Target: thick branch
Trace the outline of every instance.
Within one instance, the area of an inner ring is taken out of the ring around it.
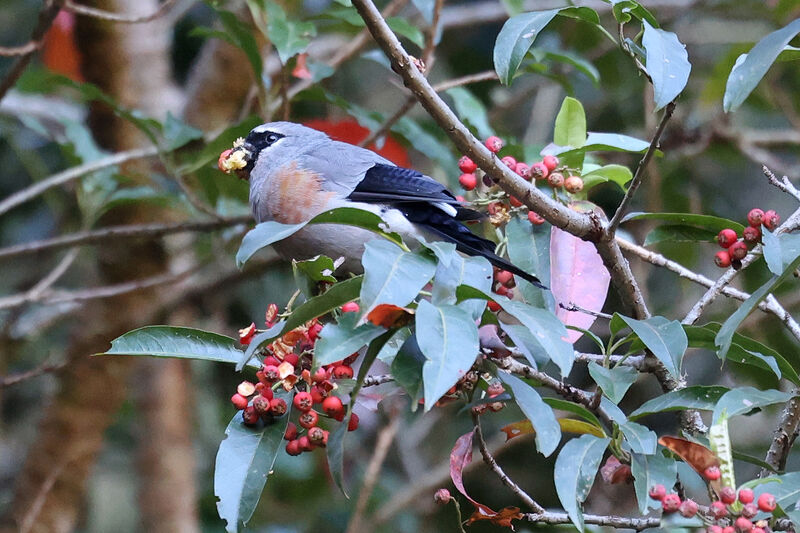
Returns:
[[[795,396],[785,406],[764,461],[771,465],[775,470],[782,471],[785,469],[787,457],[795,440],[800,432],[800,397]],[[759,476],[761,478],[771,475],[770,471],[765,468],[760,471]]]
[[[641,531],[650,528],[655,528],[660,526],[660,518],[629,518],[625,517],[584,514],[583,517],[586,524],[618,528],[619,529],[633,529],[637,531]],[[571,524],[573,520],[565,513],[560,513],[547,512],[539,514],[531,513],[524,515],[525,520],[534,523],[541,523],[553,525],[564,524]]]

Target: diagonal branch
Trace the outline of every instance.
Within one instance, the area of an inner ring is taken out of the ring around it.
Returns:
[[[65,0],[64,9],[78,15],[86,16],[118,23],[143,23],[151,21],[164,15],[176,2],[176,0],[164,0],[154,12],[143,16],[127,16],[79,4],[72,0]]]

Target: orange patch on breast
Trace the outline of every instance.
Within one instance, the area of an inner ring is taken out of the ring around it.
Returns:
[[[273,219],[283,224],[294,224],[306,221],[323,211],[328,203],[335,193],[321,190],[321,178],[318,173],[297,167],[297,163],[291,163],[282,167],[276,171],[270,179],[268,190],[267,206]]]

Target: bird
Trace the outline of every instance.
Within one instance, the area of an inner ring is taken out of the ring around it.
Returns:
[[[542,289],[547,289],[537,277],[523,270],[495,253],[495,243],[473,233],[463,222],[483,220],[484,214],[465,206],[443,184],[416,170],[398,166],[371,150],[332,139],[325,133],[297,123],[280,121],[261,124],[219,156],[219,169],[227,173],[233,173],[249,182],[249,202],[256,222],[274,221],[285,224],[302,223],[325,211],[340,207],[355,207],[379,214],[390,231],[400,234],[406,242],[416,243],[420,238],[453,243],[458,251],[469,256],[480,256],[499,269],[506,270]],[[306,227],[272,245],[284,259],[304,260],[320,255],[344,259],[342,269],[355,274],[362,273],[361,259],[366,242],[375,238],[374,233],[362,228],[332,224],[320,224]]]

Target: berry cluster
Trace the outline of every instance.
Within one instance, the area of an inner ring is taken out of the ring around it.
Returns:
[[[317,369],[312,373],[314,347],[322,327],[316,318],[288,332],[268,345],[265,350],[261,369],[256,372],[257,384],[246,381],[240,383],[230,401],[242,412],[244,423],[252,426],[260,423],[271,424],[288,411],[287,401],[276,396],[275,391],[281,388],[287,392],[295,391],[292,403],[297,413],[297,423],[289,422],[284,437],[287,441],[286,452],[290,455],[298,455],[303,452],[326,446],[329,432],[318,425],[325,418],[342,422],[346,414],[346,408],[340,398],[333,393],[337,389],[336,380],[352,379],[354,375],[352,364],[359,354],[355,353],[345,359]],[[268,328],[275,324],[278,317],[278,307],[271,303],[267,308],[265,324]],[[248,345],[257,331],[254,324],[240,331],[240,342]],[[360,309],[354,301],[340,307],[340,312],[356,312]],[[348,424],[349,432],[358,428],[359,418],[352,412]]]
[[[748,254],[748,246],[752,246],[761,241],[762,234],[761,229],[762,225],[772,232],[780,225],[780,216],[773,210],[764,211],[758,208],[754,208],[747,215],[748,226],[743,231],[741,240],[736,231],[730,228],[722,229],[717,236],[717,242],[725,250],[715,253],[715,264],[722,268],[733,267],[738,269],[741,265],[741,260]]]
[[[516,160],[513,156],[508,155],[501,158],[502,162],[517,174],[527,180],[546,182],[552,189],[557,190],[563,189],[572,194],[580,192],[584,187],[583,179],[570,171],[567,167],[561,166],[558,158],[551,155],[544,156],[542,160],[529,164]],[[461,172],[459,182],[464,190],[469,191],[476,189],[481,182],[489,189],[493,186],[492,180],[486,175],[479,179],[480,174],[477,165],[467,156],[462,156],[458,163],[458,167]],[[493,202],[489,204],[490,218],[497,227],[508,221],[508,212],[510,208],[503,202]],[[504,144],[503,140],[495,136],[491,136],[484,141],[485,146],[492,152],[496,154],[503,148]],[[532,211],[528,211],[528,218],[532,224],[537,225],[544,223],[544,218]],[[508,200],[511,208],[519,208],[524,205],[515,197],[509,195]]]
[[[514,275],[510,272],[494,267],[493,280],[494,288],[493,286],[494,293],[513,299],[514,295],[513,289],[516,285]],[[488,304],[490,311],[495,312],[499,311],[501,308],[499,304],[494,301],[489,301]]]
[[[700,515],[708,525],[706,533],[765,533],[771,531],[767,520],[752,521],[759,511],[771,514],[777,506],[775,498],[771,493],[762,493],[756,502],[752,489],[742,487],[737,493],[732,487],[723,487],[719,492],[719,499],[712,502],[706,510]],[[663,512],[668,513],[679,512],[682,516],[690,518],[698,514],[700,509],[697,503],[690,499],[681,500],[677,493],[667,493],[665,486],[659,484],[650,488],[649,495],[652,499],[661,501]],[[719,468],[710,466],[703,474],[706,479],[711,480],[719,479]]]

